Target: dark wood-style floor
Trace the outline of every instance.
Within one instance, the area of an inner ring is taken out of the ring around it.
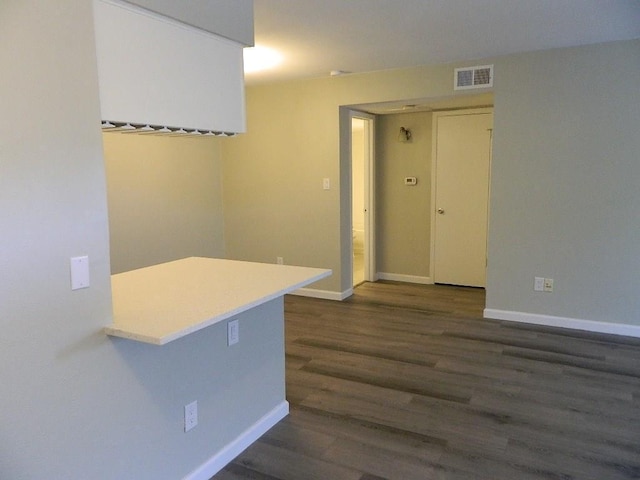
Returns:
[[[363,284],[348,301],[338,302],[288,296],[285,303],[287,396],[292,413],[214,477],[215,480],[247,479],[262,480],[380,480],[384,479],[493,480],[611,480],[640,478],[640,339],[611,336],[481,319],[485,292],[479,289],[380,282]]]

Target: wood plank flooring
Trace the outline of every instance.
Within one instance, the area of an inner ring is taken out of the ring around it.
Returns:
[[[379,282],[362,284],[350,300],[339,302],[289,296],[285,299],[287,396],[292,413],[213,478],[217,480],[395,480],[486,480],[599,480],[640,479],[640,339],[627,338],[482,319],[485,291],[478,289]]]

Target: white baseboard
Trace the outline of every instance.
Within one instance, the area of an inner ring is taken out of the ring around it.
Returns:
[[[593,332],[610,334],[640,338],[640,326],[580,319],[554,316],[502,310],[485,308],[484,311],[484,318],[502,320],[548,326],[557,327]]]
[[[338,292],[306,288],[300,288],[290,293],[293,295],[315,298],[325,299],[332,300],[341,301],[347,298],[353,294],[353,287],[343,292]]]
[[[349,297],[354,293],[353,288],[350,288],[342,292],[338,292],[306,288],[300,288],[290,293],[293,295],[332,300],[341,301]],[[433,281],[431,277],[427,277],[408,275],[379,272],[374,275],[374,281],[380,280],[389,280],[409,283],[424,284],[433,284]]]
[[[424,284],[432,284],[434,283],[431,277],[427,277],[421,276],[398,274],[390,273],[378,272],[377,275],[379,279],[386,280],[396,281],[409,283]]]
[[[230,462],[271,428],[289,414],[289,403],[285,400],[243,432],[234,440],[213,456],[203,464],[184,478],[182,480],[208,480],[214,475],[221,470]]]

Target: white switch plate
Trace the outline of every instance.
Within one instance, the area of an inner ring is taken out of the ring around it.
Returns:
[[[534,291],[540,292],[544,291],[544,283],[545,279],[542,277],[535,277],[534,282]]]
[[[330,190],[331,186],[330,185],[330,179],[328,178],[323,178],[323,189],[326,190]]]
[[[184,431],[187,432],[192,429],[198,424],[198,420],[197,401],[194,401],[184,407]]]
[[[554,280],[550,278],[545,278],[544,281],[544,292],[553,292],[554,284]]]
[[[228,325],[228,346],[231,346],[239,342],[239,320],[237,319],[228,322],[227,327]]]
[[[88,256],[80,256],[70,258],[71,282],[71,289],[74,290],[90,287],[89,264],[89,260]]]

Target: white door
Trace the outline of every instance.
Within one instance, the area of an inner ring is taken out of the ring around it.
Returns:
[[[486,282],[486,265],[489,183],[493,113],[486,111],[462,114],[436,114],[436,153],[435,206],[434,279],[436,283],[484,287]]]
[[[352,227],[353,249],[353,266],[352,270],[353,278],[353,286],[357,286],[365,281],[365,265],[366,229],[365,229],[367,210],[366,191],[365,160],[368,154],[368,143],[367,138],[368,134],[365,119],[354,117],[352,119],[352,135],[351,139],[352,143],[351,153],[352,169]]]
[[[351,111],[351,176],[352,180],[351,191],[352,217],[352,284],[355,286],[365,281],[375,281],[375,217],[374,213],[375,205],[374,139],[375,135],[375,116],[362,112]]]

